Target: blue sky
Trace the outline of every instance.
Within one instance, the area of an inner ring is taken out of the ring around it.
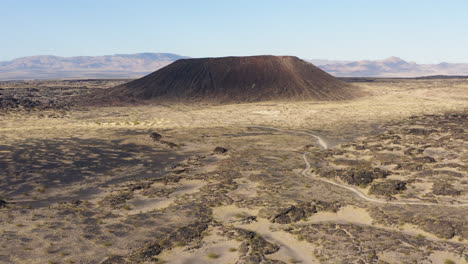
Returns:
[[[17,57],[46,54],[64,56],[149,52],[167,52],[196,57],[267,54],[282,55],[294,55],[302,58],[355,60],[360,59],[381,59],[392,56],[422,63],[451,62],[468,62],[468,0],[331,0],[327,1],[303,0],[177,0],[153,1],[137,0],[131,1],[109,0],[0,0],[0,60],[9,60]]]

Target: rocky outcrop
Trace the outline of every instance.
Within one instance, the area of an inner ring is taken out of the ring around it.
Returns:
[[[287,224],[294,223],[307,218],[319,211],[330,211],[335,212],[342,206],[338,203],[332,203],[321,201],[314,201],[310,202],[306,202],[300,203],[296,205],[290,205],[273,208],[265,208],[261,209],[259,213],[259,217],[267,218],[271,223]]]
[[[386,171],[378,168],[372,168],[368,167],[370,168],[350,168],[344,171],[338,175],[340,179],[344,181],[349,184],[356,185],[366,185],[370,184],[373,180],[377,179],[386,178],[389,174],[390,173]]]
[[[439,181],[438,181],[434,183],[432,187],[432,191],[435,195],[450,196],[457,196],[461,194],[461,191],[454,188],[454,186],[447,182]]]
[[[269,242],[255,232],[239,228],[235,229],[235,230],[239,238],[243,241],[239,248],[240,257],[236,264],[248,264],[252,263],[273,264],[282,264],[285,262],[274,260],[269,259],[265,256],[276,252],[281,248],[277,245]]]
[[[406,190],[406,182],[398,180],[386,180],[386,181],[374,183],[370,188],[369,193],[371,194],[385,196],[389,197],[396,194],[400,193],[405,190]]]
[[[153,139],[151,140],[155,142],[160,140],[162,137],[163,136],[155,132],[153,132],[150,134],[150,138]]]
[[[227,152],[228,150],[225,148],[219,146],[217,147],[213,150],[214,155],[215,154],[223,154]]]

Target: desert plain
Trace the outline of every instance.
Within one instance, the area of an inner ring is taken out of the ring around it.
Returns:
[[[0,263],[332,263],[468,263],[468,217],[468,79],[367,79],[344,79],[366,95],[356,99],[341,101],[274,101],[233,104],[166,102],[156,101],[130,105],[90,106],[74,105],[70,99],[121,84],[128,80],[64,80],[0,82],[1,111],[0,116]]]

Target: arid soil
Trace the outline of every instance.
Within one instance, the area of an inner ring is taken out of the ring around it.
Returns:
[[[57,104],[52,107],[39,107],[18,102],[18,107],[1,109],[0,124],[0,263],[312,263],[466,263],[468,258],[467,243],[468,196],[467,149],[468,82],[464,80],[380,80],[356,83],[368,96],[340,102],[288,101],[220,105],[200,104],[160,104],[114,107],[81,107]],[[54,80],[48,88],[46,82],[34,92],[36,102],[47,102],[53,85],[69,92],[60,102],[101,88],[85,81],[78,88]],[[22,95],[28,86],[8,84],[0,92],[13,97]]]

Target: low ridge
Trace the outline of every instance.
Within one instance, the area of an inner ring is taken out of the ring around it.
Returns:
[[[181,59],[159,70],[141,78],[110,89],[110,95],[119,96],[124,98],[147,99],[159,98],[183,100],[204,100],[216,102],[248,102],[272,100],[342,100],[356,98],[360,93],[356,88],[332,76],[311,64],[293,56],[252,56],[248,57],[227,57],[215,58]]]

